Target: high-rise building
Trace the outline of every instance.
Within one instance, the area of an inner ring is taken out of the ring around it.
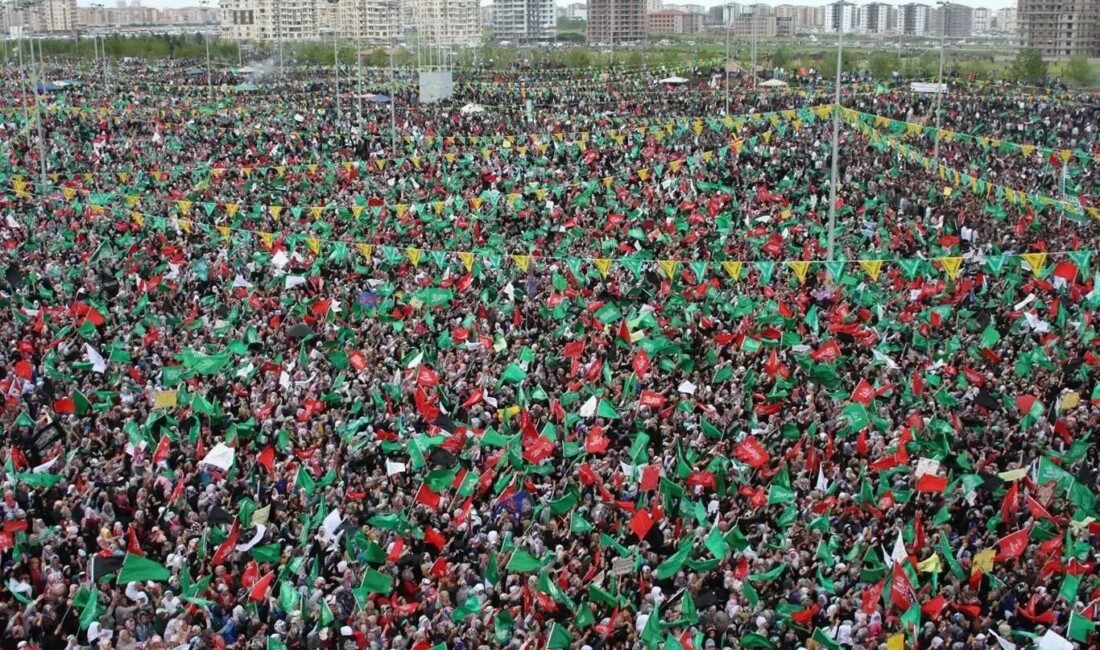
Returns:
[[[859,30],[864,33],[879,34],[890,33],[896,31],[897,25],[897,9],[892,5],[880,2],[873,2],[859,7]]]
[[[815,27],[815,7],[800,5],[777,5],[774,9],[774,13],[778,19],[783,19],[790,18],[793,22],[793,29],[796,31],[802,28],[807,29]]]
[[[480,5],[479,0],[415,0],[414,21],[419,42],[435,46],[458,46],[463,47],[477,45],[481,40]],[[549,9],[550,21],[554,19],[552,5]]]
[[[973,9],[973,32],[976,34],[981,34],[989,32],[991,28],[992,12],[989,8],[979,7]]]
[[[566,14],[568,18],[584,20],[587,20],[588,12],[588,8],[587,3],[579,2],[570,3],[566,8],[567,12]]]
[[[973,8],[964,5],[953,3],[949,3],[934,8],[931,14],[931,25],[930,30],[932,35],[950,38],[967,38],[973,34]]]
[[[37,0],[29,3],[12,3],[9,9],[4,10],[5,16],[10,23],[8,33],[38,34],[47,33],[60,33],[73,31],[77,25],[77,8],[75,0]]]
[[[554,0],[496,0],[494,4],[493,33],[495,39],[527,44],[552,42],[556,34],[556,21]]]
[[[917,3],[908,3],[898,7],[897,16],[897,32],[905,35],[922,36],[929,34],[931,21],[931,9],[928,5]]]
[[[588,0],[587,40],[589,44],[602,44],[613,45],[619,43],[641,42],[645,39],[647,30],[646,9],[648,0]]]
[[[1016,6],[997,10],[993,18],[991,26],[993,30],[999,33],[1015,36],[1018,30],[1017,13]]]
[[[662,10],[664,7],[663,0],[647,0],[646,7],[647,12],[653,12]]]
[[[660,11],[651,12],[647,13],[648,21],[648,31],[652,34],[695,34],[701,32],[703,27],[703,17],[699,14],[665,9]]]
[[[855,4],[842,0],[825,6],[825,10],[823,27],[826,32],[833,32],[838,31],[842,28],[844,32],[850,32],[858,30],[859,26],[859,10]]]
[[[1080,54],[1092,57],[1100,56],[1100,0],[1018,0],[1018,19],[1020,43],[1023,47],[1032,48],[1049,57],[1068,57]]]

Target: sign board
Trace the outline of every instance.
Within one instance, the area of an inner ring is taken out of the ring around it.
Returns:
[[[918,93],[943,93],[947,92],[947,84],[926,82],[911,82],[911,91]]]
[[[177,406],[178,396],[178,391],[174,390],[162,390],[155,393],[154,408],[172,408]]]
[[[630,558],[617,557],[612,562],[611,575],[618,576],[631,574],[633,571],[634,561]]]
[[[429,103],[452,98],[454,93],[452,72],[448,71],[441,72],[419,72],[419,103]]]

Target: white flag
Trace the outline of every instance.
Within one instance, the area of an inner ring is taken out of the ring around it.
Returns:
[[[224,471],[228,470],[233,465],[235,454],[234,449],[225,445],[224,443],[219,442],[206,454],[201,463],[212,465]]]
[[[101,374],[105,372],[107,365],[104,359],[91,345],[86,343],[85,346],[86,356],[87,360],[93,364],[93,371]]]

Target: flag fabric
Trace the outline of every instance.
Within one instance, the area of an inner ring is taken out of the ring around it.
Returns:
[[[122,584],[133,582],[165,582],[171,577],[171,573],[166,567],[155,561],[135,554],[127,553],[122,562],[118,572],[117,583]]]

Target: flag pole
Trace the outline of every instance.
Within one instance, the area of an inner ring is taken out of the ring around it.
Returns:
[[[828,246],[827,254],[829,263],[834,260],[835,246],[835,228],[838,174],[839,138],[839,118],[841,105],[842,55],[844,24],[844,5],[837,4],[837,10],[838,38],[836,84],[833,111],[833,145],[831,165],[830,198],[829,213]]]

